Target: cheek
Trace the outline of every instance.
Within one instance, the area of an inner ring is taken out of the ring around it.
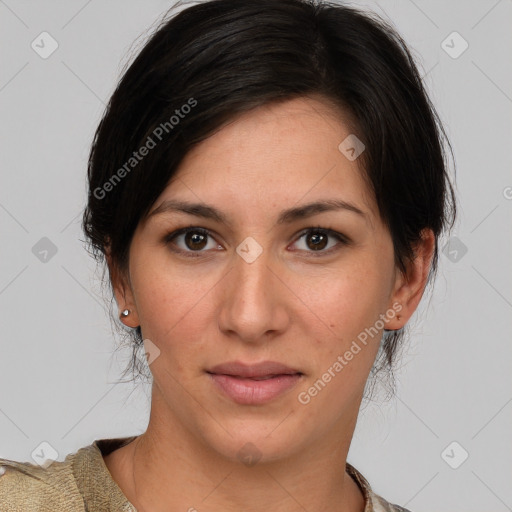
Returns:
[[[374,322],[385,305],[386,289],[387,284],[383,278],[384,272],[369,264],[365,265],[356,263],[323,279],[315,289],[314,295],[309,300],[313,310],[320,316],[333,332],[342,335],[352,335],[358,330],[367,326],[368,322]]]
[[[317,370],[321,375],[331,367],[331,372],[336,374],[337,378],[332,380],[339,383],[345,379],[365,380],[375,358],[382,335],[381,322],[377,323],[380,315],[384,313],[387,306],[388,281],[385,269],[378,267],[376,262],[364,264],[362,258],[359,263],[349,266],[328,279],[323,279],[308,300],[312,310],[310,338],[314,340],[314,348],[315,358],[318,363]],[[343,369],[339,371],[339,364],[332,368],[338,360],[341,355]],[[335,382],[331,387],[336,388]]]
[[[324,283],[323,290],[316,295],[315,310],[322,321],[317,320],[312,323],[308,338],[315,340],[309,351],[308,359],[311,363],[312,372],[298,393],[303,392],[301,404],[308,402],[312,407],[305,406],[312,415],[323,414],[325,410],[330,410],[331,420],[336,421],[358,402],[379,348],[382,332],[374,327],[382,311],[383,303],[380,299],[381,283],[377,276],[368,274],[368,279],[362,280],[353,274],[343,279],[330,280]]]
[[[154,260],[147,260],[146,264],[139,267],[142,271],[133,273],[132,279],[133,287],[136,291],[135,299],[140,322],[143,329],[143,333],[146,338],[154,339],[158,345],[163,340],[174,337],[174,333],[188,325],[194,325],[194,318],[200,314],[201,306],[200,297],[206,293],[200,280],[191,281],[176,275],[165,265]]]

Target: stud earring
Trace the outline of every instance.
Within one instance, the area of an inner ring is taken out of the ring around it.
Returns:
[[[126,317],[130,314],[130,310],[126,309],[122,311],[121,316],[122,317]]]

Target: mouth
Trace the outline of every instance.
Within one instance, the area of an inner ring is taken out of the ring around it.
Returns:
[[[249,365],[234,361],[218,365],[206,371],[218,390],[237,404],[252,405],[263,404],[275,399],[288,391],[302,379],[303,373],[280,363],[270,361]]]
[[[303,374],[298,370],[287,366],[281,363],[273,361],[265,361],[254,364],[247,364],[236,361],[224,363],[215,366],[208,370],[207,373],[221,375],[226,375],[234,377],[253,379],[260,380],[271,378],[282,375],[290,375]]]
[[[219,374],[211,374],[214,375],[225,375],[229,377],[231,377],[242,380],[250,380],[259,381],[266,380],[281,376],[294,375],[296,374],[275,374],[257,377],[256,376],[252,377],[245,377],[237,375]],[[297,374],[300,375],[302,374]]]

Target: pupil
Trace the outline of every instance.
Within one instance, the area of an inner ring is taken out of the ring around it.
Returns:
[[[318,249],[320,245],[321,245],[321,247],[320,248],[326,247],[325,246],[326,236],[322,234],[316,234],[310,235],[309,239],[312,240],[313,246],[313,248]],[[322,246],[322,242],[324,242]]]
[[[186,241],[188,246],[189,244],[189,248],[194,249],[200,249],[204,247],[205,246],[206,236],[202,234],[196,232],[194,232],[186,234]],[[190,245],[191,245],[193,246],[191,248]]]

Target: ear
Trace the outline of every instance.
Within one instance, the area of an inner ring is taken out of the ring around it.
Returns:
[[[110,252],[110,248],[106,247],[105,252],[110,278],[118,307],[120,313],[126,309],[130,310],[128,316],[120,316],[120,319],[126,326],[134,328],[138,327],[140,324],[133,293],[129,279],[118,267],[112,259]]]
[[[397,271],[397,275],[394,288],[389,306],[398,303],[402,306],[398,314],[395,318],[389,320],[386,329],[393,330],[397,330],[403,327],[410,318],[416,309],[423,295],[431,265],[432,260],[435,247],[435,236],[433,232],[430,228],[425,228],[421,234],[421,240],[414,246],[414,259],[410,261],[406,264],[406,274]]]

